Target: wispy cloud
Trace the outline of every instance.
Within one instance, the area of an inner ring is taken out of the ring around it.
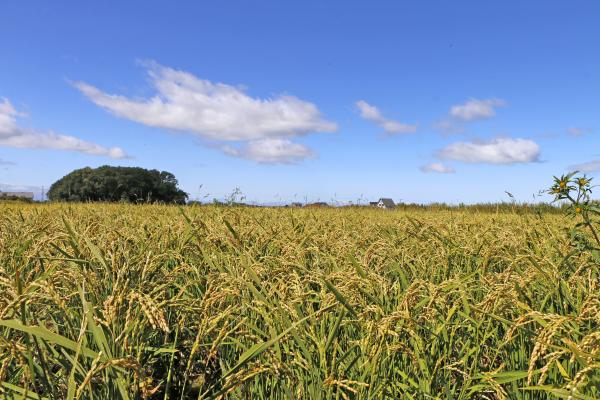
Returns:
[[[51,149],[73,151],[99,156],[105,156],[113,158],[123,158],[127,157],[124,151],[118,147],[109,148],[71,136],[63,135],[52,131],[42,132],[22,127],[17,124],[17,117],[22,117],[25,115],[17,111],[7,99],[1,99],[0,104],[0,146],[23,148]]]
[[[591,131],[592,130],[583,128],[575,127],[571,127],[567,129],[567,133],[571,136],[576,137],[580,137],[585,135],[591,132]]]
[[[510,138],[497,138],[486,142],[458,142],[448,145],[439,152],[437,156],[442,159],[453,160],[468,163],[511,164],[535,162],[539,160],[540,152],[539,145],[532,140],[519,138],[514,139]]]
[[[443,119],[437,121],[433,123],[433,128],[437,130],[442,132],[443,134],[450,135],[460,134],[464,132],[464,123],[447,118]]]
[[[429,164],[421,166],[420,169],[423,172],[427,173],[432,172],[446,174],[455,173],[455,169],[451,167],[438,162],[434,162]]]
[[[87,83],[77,82],[73,85],[94,103],[115,115],[152,127],[189,133],[206,140],[220,142],[246,142],[245,150],[227,151],[227,154],[252,159],[251,154],[261,154],[270,151],[275,142],[282,148],[285,139],[314,132],[332,132],[338,129],[337,124],[324,119],[316,105],[290,95],[281,95],[270,98],[254,98],[245,93],[241,88],[198,78],[193,74],[152,63],[146,63],[148,77],[157,94],[147,99],[133,99],[121,95],[109,94]],[[263,162],[270,157],[257,156],[256,161]],[[229,146],[212,146],[224,149],[235,148]],[[298,152],[298,146],[291,146],[294,152]],[[278,139],[270,142],[265,139]]]
[[[378,108],[369,104],[363,100],[358,100],[356,104],[362,118],[372,121],[384,129],[385,132],[389,134],[414,133],[417,129],[417,125],[406,124],[386,118],[383,116]]]
[[[463,104],[455,105],[451,107],[449,114],[452,118],[467,122],[477,120],[490,118],[496,115],[496,108],[506,106],[505,100],[493,98],[495,99],[470,99]]]
[[[486,99],[477,99],[471,98],[464,103],[451,106],[447,117],[434,123],[434,128],[439,130],[447,134],[463,133],[465,123],[480,120],[492,118],[496,115],[496,109],[500,107],[504,107],[508,104],[505,100],[496,98]]]
[[[222,146],[222,150],[228,155],[251,160],[259,163],[270,164],[294,164],[306,159],[315,158],[316,156],[312,150],[306,146],[291,141],[287,139],[277,138],[269,138],[254,141],[250,141],[239,147],[228,145]]]
[[[600,159],[596,159],[590,161],[579,164],[573,165],[568,168],[571,171],[578,171],[582,172],[587,173],[597,172],[600,171]]]

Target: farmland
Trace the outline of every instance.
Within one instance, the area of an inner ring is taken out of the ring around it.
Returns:
[[[121,398],[340,399],[540,399],[553,398],[592,399],[600,397],[600,283],[597,257],[576,247],[567,232],[576,222],[561,213],[424,209],[384,211],[367,208],[286,209],[213,206],[191,207],[113,204],[5,204],[0,204],[0,394],[6,398],[97,399]]]

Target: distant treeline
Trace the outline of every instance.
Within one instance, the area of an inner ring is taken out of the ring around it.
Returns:
[[[462,204],[432,203],[428,204],[408,203],[402,203],[396,204],[394,210],[399,211],[445,211],[458,211],[462,210],[467,211],[487,213],[501,213],[510,212],[520,214],[537,214],[541,213],[550,214],[559,214],[564,212],[566,205],[543,203],[510,203],[506,202],[494,203]],[[304,205],[292,204],[278,206],[250,204],[239,202],[232,203],[216,201],[203,203],[198,201],[191,201],[186,204],[189,206],[211,206],[234,207],[262,207],[305,208],[338,208],[369,209],[380,210],[376,206],[351,204],[347,205],[334,205],[323,202],[315,203],[309,203]],[[381,210],[383,213],[391,210]]]
[[[401,203],[396,205],[396,209],[405,210],[466,210],[478,212],[490,212],[488,213],[503,212],[530,213],[554,213],[561,214],[566,206],[558,204],[542,203],[512,203],[506,202],[494,203],[490,202],[488,203],[465,204],[461,203],[456,205],[443,203],[417,204],[415,203]]]

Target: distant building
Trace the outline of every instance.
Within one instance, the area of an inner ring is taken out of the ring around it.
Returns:
[[[390,198],[380,198],[378,202],[375,203],[375,206],[382,209],[393,209],[395,208],[395,204],[393,200]]]
[[[33,200],[34,196],[34,192],[4,192],[0,191],[0,199],[13,198],[18,198],[22,199]]]
[[[328,203],[324,202],[315,202],[313,203],[307,204],[306,207],[328,207],[329,205]]]

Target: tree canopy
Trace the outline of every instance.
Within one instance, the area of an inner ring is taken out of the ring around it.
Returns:
[[[48,192],[49,199],[55,201],[92,201],[115,202],[120,201],[140,203],[145,202],[185,203],[188,196],[185,192],[179,189],[177,180],[173,174],[165,171],[152,170],[136,167],[124,167],[102,166],[94,169],[89,167],[75,170],[54,183],[50,188]]]

